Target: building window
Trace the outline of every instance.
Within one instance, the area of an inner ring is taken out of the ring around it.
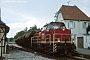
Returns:
[[[74,23],[75,22],[71,21],[69,23],[69,28],[74,28]]]
[[[86,22],[83,23],[83,28],[87,29],[86,28],[88,27],[88,23]]]

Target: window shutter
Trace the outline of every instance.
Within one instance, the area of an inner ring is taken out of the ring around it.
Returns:
[[[87,21],[87,26],[86,29],[88,27],[89,23]]]

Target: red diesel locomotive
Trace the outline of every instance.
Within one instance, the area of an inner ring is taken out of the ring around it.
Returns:
[[[42,27],[41,31],[33,33],[33,35],[28,33],[29,34],[23,34],[26,36],[22,39],[25,41],[29,41],[30,42],[27,42],[31,44],[27,44],[30,45],[30,47],[34,47],[35,49],[49,53],[57,53],[70,54],[74,54],[72,53],[76,52],[76,47],[71,36],[73,36],[71,34],[71,30],[66,28],[64,23],[60,22],[51,22],[43,26],[43,29]],[[21,38],[17,39],[17,40],[21,40],[19,39]],[[23,43],[25,43],[24,41]],[[30,36],[31,35],[33,36]]]

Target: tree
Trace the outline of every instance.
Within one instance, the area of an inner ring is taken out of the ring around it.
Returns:
[[[90,24],[86,29],[86,33],[89,34],[88,32],[90,31]]]
[[[24,32],[27,32],[28,30],[27,26],[24,30]]]
[[[15,39],[24,34],[26,32],[24,31],[20,31],[19,33],[18,31],[14,37],[14,39]]]
[[[39,30],[41,29],[36,27],[38,26],[34,25],[33,27],[29,27],[31,28],[27,31],[32,31]]]
[[[32,27],[30,27],[29,31],[27,27],[23,30],[19,32],[18,31],[14,37],[14,39],[16,39],[20,36],[28,32],[33,31],[37,31],[35,32],[40,31],[40,28],[36,28],[38,27],[35,25]]]

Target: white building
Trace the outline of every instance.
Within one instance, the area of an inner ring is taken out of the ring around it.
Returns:
[[[71,29],[71,33],[76,35],[75,39],[76,37],[75,42],[77,47],[83,48],[87,48],[87,44],[90,42],[89,38],[90,39],[89,37],[90,37],[89,35],[88,37],[87,35],[88,40],[86,40],[86,36],[83,34],[86,34],[86,29],[90,23],[90,18],[84,13],[76,6],[70,6],[62,5],[62,6],[56,14],[55,17],[56,17],[56,21],[64,22],[66,26],[66,28]],[[86,41],[86,42],[85,43],[85,41]],[[87,43],[87,41],[88,41],[88,42]]]

